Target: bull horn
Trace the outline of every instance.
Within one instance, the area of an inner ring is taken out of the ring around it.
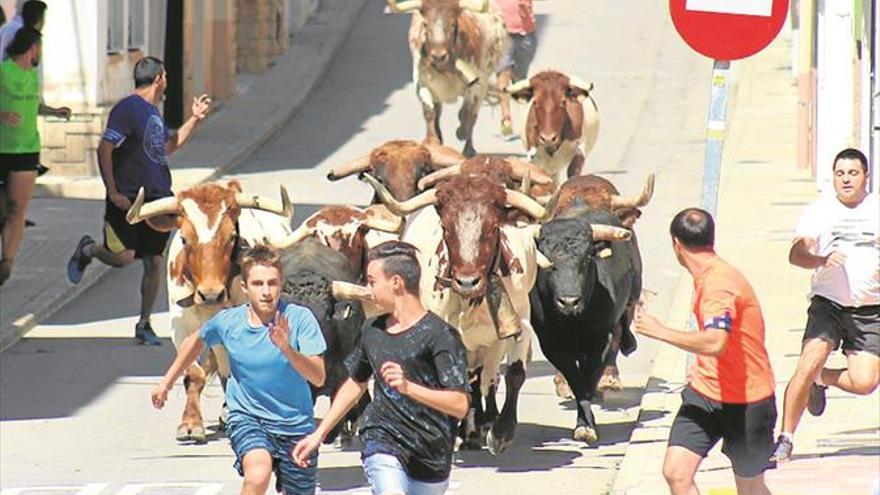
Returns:
[[[334,298],[338,300],[357,300],[361,301],[372,300],[372,294],[369,289],[363,286],[343,281],[331,281],[331,291]]]
[[[450,167],[441,169],[430,174],[420,179],[418,183],[418,188],[423,191],[437,183],[459,174],[461,170],[461,164],[450,166]]]
[[[404,223],[404,219],[391,213],[385,205],[373,205],[365,209],[365,217],[364,225],[373,230],[396,234],[400,233]]]
[[[463,9],[468,10],[479,13],[485,12],[488,2],[487,0],[459,0],[459,6]]]
[[[132,205],[126,214],[126,219],[129,224],[135,224],[152,217],[160,215],[175,214],[178,212],[178,202],[176,196],[165,197],[145,204],[145,192],[144,188],[140,188],[136,198]]]
[[[524,79],[511,84],[504,88],[504,91],[509,94],[515,93],[526,89],[530,87],[531,83],[529,79]]]
[[[455,150],[446,146],[434,144],[426,144],[425,146],[430,153],[433,167],[448,167],[462,163],[466,159],[463,155]]]
[[[540,269],[547,269],[552,268],[553,262],[548,259],[540,250],[536,249],[535,251],[536,255],[536,263]]]
[[[647,179],[641,194],[637,197],[626,197],[618,195],[611,196],[611,206],[614,210],[626,208],[637,208],[642,207],[648,204],[653,196],[655,179],[655,174],[650,174]]]
[[[285,249],[294,245],[295,245],[304,239],[313,235],[315,230],[307,225],[309,219],[306,219],[298,228],[281,240],[272,242],[272,247],[276,249]]]
[[[618,227],[601,224],[590,224],[592,232],[592,237],[594,241],[624,241],[628,240],[632,237],[632,233],[630,230]]]
[[[281,202],[275,200],[255,195],[247,195],[243,193],[236,193],[236,201],[240,208],[249,208],[261,210],[277,214],[291,219],[294,213],[294,208],[291,202],[287,191],[284,186],[280,186]]]
[[[532,183],[542,185],[548,185],[553,184],[554,181],[552,177],[539,167],[531,163],[512,157],[505,159],[510,164],[514,180],[523,180],[526,171],[530,171],[530,178]]]
[[[370,168],[370,155],[368,154],[344,165],[336,169],[332,169],[327,175],[327,179],[331,181],[336,181],[353,174],[366,171]]]
[[[546,214],[545,208],[539,203],[530,197],[515,190],[505,189],[507,204],[519,210],[535,219],[542,219]]]
[[[367,173],[362,173],[359,178],[371,185],[381,200],[393,214],[400,216],[405,216],[426,206],[431,205],[436,203],[436,191],[432,189],[424,192],[406,201],[397,201],[384,185],[371,175]]]
[[[528,195],[531,188],[531,172],[527,167],[521,179],[520,192],[524,194]]]
[[[591,82],[588,83],[575,76],[568,75],[569,83],[572,86],[582,90],[587,93],[591,92],[594,86],[595,85]]]
[[[397,2],[394,0],[385,0],[391,12],[399,14],[407,13],[421,8],[422,4],[422,0],[412,0]]]

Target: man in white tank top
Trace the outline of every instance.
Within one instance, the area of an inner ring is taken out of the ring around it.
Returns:
[[[835,195],[821,198],[806,209],[798,223],[789,257],[790,264],[814,271],[811,286],[811,298],[801,355],[795,372],[786,389],[782,427],[774,456],[778,462],[789,461],[793,447],[793,435],[805,408],[816,416],[821,415],[825,407],[825,390],[830,385],[854,394],[867,395],[876,389],[880,380],[880,263],[880,238],[878,234],[880,219],[880,204],[877,193],[867,193],[868,165],[865,155],[858,150],[849,148],[840,152],[834,160],[833,167]],[[847,369],[831,369],[823,367],[828,356],[840,343],[847,358]]]

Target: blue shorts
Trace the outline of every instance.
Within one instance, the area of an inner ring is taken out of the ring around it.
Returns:
[[[412,495],[441,495],[445,493],[449,483],[448,479],[444,481],[431,483],[415,480],[410,478],[396,456],[382,453],[375,453],[370,455],[363,460],[365,475],[370,484],[373,495],[401,494]]]
[[[497,73],[509,68],[512,72],[512,82],[516,82],[527,78],[529,66],[534,58],[536,51],[536,41],[535,32],[524,34],[507,33],[509,42],[507,51],[503,53],[497,68]]]
[[[268,451],[273,460],[273,470],[276,480],[276,490],[286,495],[310,495],[315,493],[317,476],[317,450],[310,459],[309,467],[303,468],[294,463],[291,456],[292,449],[303,436],[293,436],[270,433],[257,417],[240,414],[236,414],[227,425],[226,432],[236,456],[234,466],[240,475],[243,476],[243,457],[252,450],[261,449]]]

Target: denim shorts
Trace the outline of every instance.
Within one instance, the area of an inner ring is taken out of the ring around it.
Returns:
[[[302,468],[294,463],[291,456],[292,449],[303,436],[293,436],[270,433],[259,419],[252,416],[238,414],[227,424],[227,434],[236,456],[234,466],[240,475],[243,476],[243,457],[252,450],[261,449],[268,451],[273,461],[273,470],[276,480],[276,490],[286,495],[310,495],[315,493],[317,476],[317,450],[312,454],[308,468]]]
[[[445,493],[448,487],[449,481],[429,483],[411,479],[406,472],[396,456],[382,453],[375,453],[370,455],[363,460],[365,475],[371,486],[372,495],[402,494],[411,495],[441,495]]]

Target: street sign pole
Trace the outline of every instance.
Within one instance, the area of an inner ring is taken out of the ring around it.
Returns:
[[[726,132],[726,121],[729,79],[730,61],[724,60],[715,60],[712,73],[711,90],[707,127],[707,136],[703,174],[702,188],[700,206],[713,215],[717,217],[717,209],[723,149]]]

